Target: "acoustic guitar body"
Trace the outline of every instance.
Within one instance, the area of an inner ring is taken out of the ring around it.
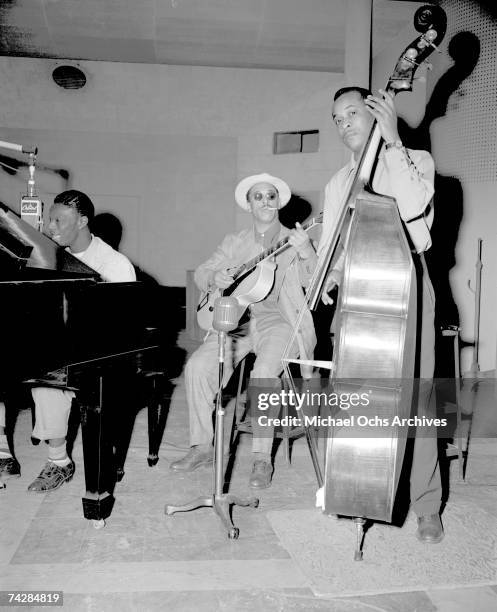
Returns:
[[[197,312],[197,320],[200,327],[206,331],[212,328],[214,305],[215,300],[223,295],[236,297],[240,306],[239,313],[239,319],[241,317],[248,306],[264,299],[270,291],[274,283],[274,275],[276,267],[276,262],[269,260],[264,260],[256,266],[254,270],[243,277],[226,290],[222,291],[218,289],[204,296],[200,302]]]

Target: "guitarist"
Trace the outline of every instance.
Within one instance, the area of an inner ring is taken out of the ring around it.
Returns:
[[[418,417],[427,414],[431,395],[435,353],[434,307],[435,303],[434,292],[425,263],[423,253],[431,247],[430,229],[433,222],[434,162],[430,154],[425,151],[407,149],[400,140],[397,128],[397,115],[392,94],[381,89],[376,96],[364,88],[353,86],[338,90],[334,97],[332,116],[340,138],[352,154],[350,162],[335,174],[326,187],[325,196],[322,237],[318,249],[318,254],[324,249],[332,234],[339,215],[339,206],[353,178],[353,171],[367,140],[373,118],[377,121],[384,144],[371,186],[375,191],[395,198],[410,241],[415,265],[417,269],[419,302],[417,315],[418,325],[418,336],[416,346],[416,375],[421,381],[418,400]],[[417,538],[423,543],[439,543],[444,536],[439,514],[442,492],[438,459],[436,434],[418,427],[414,445],[410,484],[410,501],[418,520]],[[343,254],[325,282],[322,300],[326,304],[333,302],[327,293],[342,281]]]
[[[289,230],[281,226],[278,217],[278,210],[287,204],[292,194],[287,183],[276,177],[264,173],[244,178],[235,188],[235,200],[240,207],[252,215],[253,228],[227,235],[210,258],[195,270],[195,282],[202,291],[216,288],[227,289],[233,281],[230,271],[260,254],[283,238],[288,238],[289,248],[275,257],[276,268],[273,286],[263,300],[250,306],[250,319],[228,335],[226,343],[225,384],[229,379],[238,362],[252,351],[257,356],[250,378],[262,379],[264,386],[274,385],[276,393],[281,389],[282,355],[296,322],[298,311],[304,302],[303,288],[309,281],[316,263],[316,254],[308,236],[297,222],[295,229]],[[213,402],[218,386],[218,342],[217,333],[210,331],[204,342],[190,358],[185,366],[185,380],[190,423],[190,449],[186,456],[170,465],[171,469],[180,472],[189,472],[200,466],[213,464],[213,431],[212,422]],[[259,426],[257,419],[263,412],[256,414],[253,406],[252,426],[253,430],[253,466],[248,485],[257,489],[270,487],[273,471],[271,456],[274,429]],[[316,339],[311,315],[308,309],[304,315],[297,345],[292,347],[293,357],[312,358]]]

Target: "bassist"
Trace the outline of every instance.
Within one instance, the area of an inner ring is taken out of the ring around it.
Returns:
[[[353,178],[354,169],[364,147],[374,118],[385,143],[380,154],[372,183],[373,189],[378,193],[392,196],[396,199],[400,215],[406,229],[417,271],[419,299],[417,317],[418,325],[415,376],[421,380],[417,408],[418,417],[426,414],[430,406],[434,368],[434,293],[422,254],[431,247],[430,229],[433,221],[434,163],[429,152],[406,149],[400,140],[397,128],[397,115],[392,94],[381,89],[378,96],[361,87],[347,87],[337,91],[334,97],[332,117],[342,141],[352,153],[350,162],[333,176],[326,188],[323,221],[323,233],[318,249],[319,254],[326,246],[337,222],[340,204]],[[438,460],[436,434],[418,428],[415,439],[410,482],[411,507],[417,516],[418,523],[417,538],[426,543],[438,543],[444,538],[439,514],[442,493]],[[343,253],[325,281],[322,299],[324,303],[332,303],[327,293],[342,280]]]

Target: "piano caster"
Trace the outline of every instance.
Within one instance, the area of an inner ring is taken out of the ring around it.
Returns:
[[[93,520],[92,522],[94,529],[99,530],[105,527],[106,523],[104,519],[101,519],[97,520]]]
[[[154,466],[158,463],[159,459],[158,455],[148,455],[147,460],[149,467],[153,467]]]
[[[116,471],[116,478],[117,482],[121,482],[125,474],[125,472],[123,468],[118,468]]]
[[[356,544],[356,549],[354,555],[354,561],[363,561],[363,555],[362,546],[364,535],[364,527],[366,520],[360,517],[355,517],[354,521],[356,525],[356,533],[357,537]]]

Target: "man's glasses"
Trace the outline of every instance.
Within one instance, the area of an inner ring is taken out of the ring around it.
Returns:
[[[275,201],[278,197],[278,193],[273,191],[273,192],[262,193],[257,191],[250,195],[251,198],[256,201],[259,202],[266,198],[267,201],[271,202]]]

